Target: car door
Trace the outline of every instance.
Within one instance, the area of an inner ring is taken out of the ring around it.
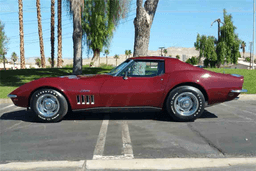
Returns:
[[[137,60],[130,66],[125,69],[123,73],[121,72],[119,76],[116,76],[104,82],[100,91],[100,98],[103,106],[112,107],[137,106],[153,106],[158,107],[161,101],[164,96],[164,91],[167,80],[167,76],[164,73],[164,61],[157,61]],[[124,79],[124,75],[126,71],[129,71],[127,79]]]

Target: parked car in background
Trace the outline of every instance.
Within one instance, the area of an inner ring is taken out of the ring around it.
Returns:
[[[61,120],[67,114],[68,110],[82,110],[96,108],[102,109],[142,107],[163,109],[168,112],[173,119],[177,121],[193,121],[201,116],[206,106],[223,102],[235,99],[241,92],[247,92],[242,89],[244,77],[240,75],[231,74],[222,74],[209,71],[191,65],[174,58],[166,57],[135,57],[128,59],[106,74],[88,75],[73,75],[57,77],[43,78],[30,82],[19,87],[8,95],[17,106],[30,108],[38,119],[45,122],[56,122]]]

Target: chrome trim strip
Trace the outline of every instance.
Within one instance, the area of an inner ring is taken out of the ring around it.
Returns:
[[[17,95],[9,94],[8,97],[11,98],[17,98]]]
[[[140,107],[98,107],[90,108],[78,109],[72,110],[75,111],[89,110],[98,109],[130,109],[128,108],[133,109],[138,108],[138,109],[142,108],[141,109],[145,108],[148,109],[153,109],[151,108],[156,109],[162,110],[162,108],[156,107],[146,106],[142,106]]]
[[[237,77],[242,77],[242,75],[236,74],[231,74],[232,76]]]
[[[232,93],[242,93],[249,92],[245,89],[241,89],[243,90],[231,90]]]

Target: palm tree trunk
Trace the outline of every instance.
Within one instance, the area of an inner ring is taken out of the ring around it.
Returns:
[[[24,49],[24,39],[23,24],[23,4],[22,0],[19,0],[19,24],[20,40],[20,63],[21,69],[25,69],[25,64]]]
[[[99,49],[95,49],[94,51],[93,49],[93,56],[91,62],[94,62],[92,63],[96,64],[97,59],[100,57],[100,50]],[[94,65],[94,66],[95,66],[96,65]]]
[[[57,62],[57,66],[59,69],[62,65],[62,21],[61,23],[62,19],[62,13],[61,15],[62,9],[62,0],[58,0],[58,55]]]
[[[106,54],[106,66],[108,63],[108,59]]]
[[[137,7],[136,18],[134,19],[135,33],[134,53],[133,55],[134,57],[147,55],[150,36],[150,31],[152,24],[159,0],[146,0],[143,8],[143,0],[137,0]]]
[[[73,74],[77,75],[82,74],[82,27],[81,23],[82,7],[82,0],[72,0],[71,3],[72,3],[73,19],[73,44],[74,50],[73,67]]]
[[[55,34],[54,31],[54,24],[55,8],[55,0],[51,0],[51,66],[53,69],[54,65],[54,44],[55,40],[54,35]]]
[[[41,21],[41,17],[40,4],[40,0],[36,0],[37,11],[38,25],[38,30],[39,38],[40,46],[41,62],[42,68],[45,68],[45,59],[44,50],[43,37],[42,28]]]

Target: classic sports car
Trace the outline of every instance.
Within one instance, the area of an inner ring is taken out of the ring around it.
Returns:
[[[59,121],[67,114],[68,110],[77,110],[94,108],[147,107],[164,109],[175,121],[192,121],[199,117],[203,112],[206,106],[235,99],[242,92],[248,92],[242,89],[244,78],[243,76],[234,74],[222,74],[209,71],[199,68],[183,62],[177,59],[168,57],[136,57],[128,59],[106,74],[96,75],[74,75],[55,77],[43,78],[24,84],[12,92],[8,95],[17,106],[30,108],[39,120],[47,122],[55,122]]]

